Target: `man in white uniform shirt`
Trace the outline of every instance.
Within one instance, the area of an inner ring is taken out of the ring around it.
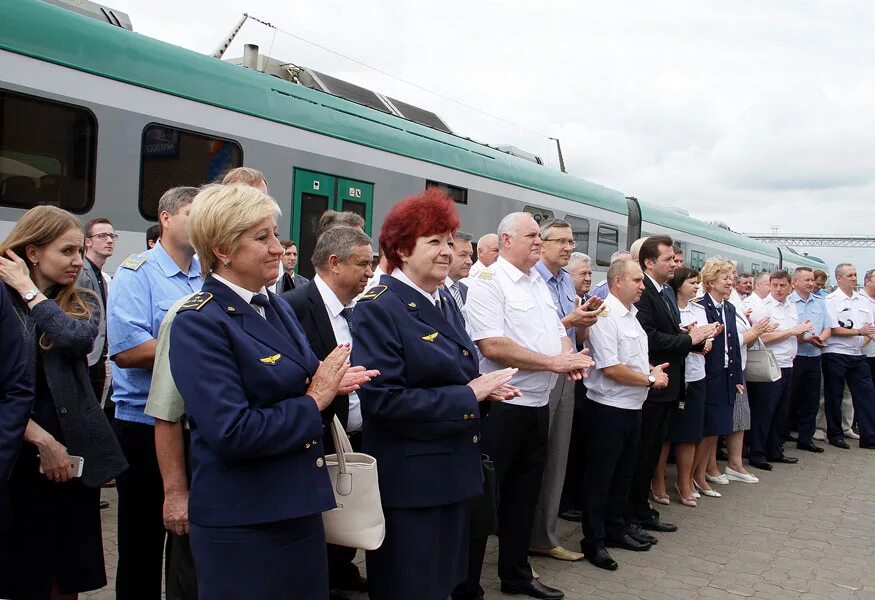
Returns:
[[[498,258],[499,252],[499,239],[496,234],[490,233],[481,237],[477,243],[477,260],[471,267],[467,276],[471,281],[475,278],[484,270],[492,266]],[[465,282],[470,284],[470,281]]]
[[[870,308],[875,315],[875,269],[871,269],[865,273],[864,280],[863,293],[868,299],[870,303]],[[874,380],[875,380],[875,339],[870,338],[864,343],[863,352],[867,359],[868,364]]]
[[[802,336],[813,329],[809,320],[800,324],[796,307],[788,298],[792,289],[790,276],[785,270],[777,270],[769,276],[771,294],[754,307],[750,321],[754,323],[767,316],[774,323],[778,323],[777,330],[762,335],[761,340],[774,354],[781,369],[781,378],[774,382],[749,383],[751,426],[747,436],[749,447],[749,463],[755,467],[771,471],[771,462],[794,464],[799,460],[795,457],[785,456],[783,451],[792,391],[793,365],[798,349],[798,336]]]
[[[754,275],[754,285],[752,293],[743,300],[743,305],[745,309],[755,309],[770,293],[770,274],[767,272],[762,272]]]
[[[644,275],[639,265],[632,261],[615,261],[608,270],[609,293],[598,321],[590,328],[589,343],[596,365],[587,380],[587,400],[584,406],[582,524],[584,537],[580,546],[589,561],[599,568],[614,570],[619,567],[607,551],[606,546],[631,545],[624,516],[628,493],[637,464],[642,408],[650,388],[666,388],[669,377],[664,373],[667,363],[651,368],[648,359],[648,337],[636,316],[638,310],[634,305],[645,291]]]
[[[528,560],[529,539],[546,459],[549,416],[548,399],[559,374],[579,381],[593,362],[585,351],[577,353],[561,322],[547,285],[534,267],[540,258],[541,244],[539,226],[529,213],[511,213],[499,223],[500,255],[495,264],[472,280],[464,311],[469,330],[481,353],[480,371],[487,373],[507,367],[520,369],[509,383],[523,392],[521,397],[493,405],[484,421],[481,449],[494,460],[499,499],[499,553],[498,568],[502,592],[556,600],[565,594],[534,579]],[[482,597],[479,581],[486,544],[485,536],[471,539],[468,579],[452,594],[455,600],[467,600]]]
[[[830,444],[843,449],[849,449],[841,424],[841,406],[844,384],[846,383],[851,393],[855,416],[859,429],[861,448],[875,448],[875,390],[871,374],[862,350],[865,339],[874,335],[872,303],[867,296],[857,291],[857,275],[855,267],[848,263],[840,263],[835,271],[838,288],[826,297],[827,325],[833,329],[822,356],[824,383],[824,404],[827,421],[827,437]]]

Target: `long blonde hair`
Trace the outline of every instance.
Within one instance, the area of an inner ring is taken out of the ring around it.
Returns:
[[[73,214],[59,208],[45,205],[35,207],[27,211],[17,223],[9,235],[0,245],[0,255],[6,257],[6,251],[10,249],[25,261],[32,275],[34,266],[27,256],[26,247],[31,245],[39,247],[46,246],[71,229],[85,232],[81,223]],[[60,287],[54,300],[63,311],[72,317],[80,319],[91,319],[92,313],[82,296],[85,291],[77,287],[77,280],[70,284]],[[52,344],[43,334],[40,339],[40,346],[45,350],[51,349]]]

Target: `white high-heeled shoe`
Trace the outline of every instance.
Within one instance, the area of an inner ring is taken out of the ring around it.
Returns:
[[[693,483],[695,487],[699,492],[702,495],[709,497],[718,498],[722,497],[722,494],[712,489],[705,489],[698,484],[694,479]]]

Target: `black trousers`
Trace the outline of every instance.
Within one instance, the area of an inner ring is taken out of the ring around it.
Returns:
[[[571,437],[569,446],[565,480],[560,505],[560,513],[571,510],[579,510],[581,505],[580,496],[582,461],[583,427],[583,414],[584,406],[587,401],[586,394],[586,388],[582,380],[575,383],[574,396],[575,403]]]
[[[130,467],[121,475],[116,478],[118,497],[118,557],[116,583],[116,600],[160,600],[164,550],[168,535],[163,524],[163,485],[157,461],[153,426],[116,419],[112,425]]]
[[[360,576],[359,567],[353,563],[358,549],[331,544],[327,544],[327,549],[329,576],[330,587],[345,589],[356,582]],[[361,432],[353,432],[348,434],[353,450],[357,452],[361,452],[362,438]]]
[[[166,600],[198,600],[197,576],[189,535],[179,536],[169,532],[165,552],[165,588]],[[191,438],[189,429],[183,428],[183,443],[187,481],[190,489],[192,472],[191,453]]]
[[[98,403],[102,400],[103,390],[106,380],[106,356],[102,356],[95,365],[89,367],[89,378],[96,398]]]
[[[812,444],[815,431],[820,399],[821,379],[821,356],[797,356],[794,360],[790,412],[784,434],[788,433],[791,427],[795,422],[798,435],[798,444]]]
[[[606,538],[619,538],[626,530],[625,509],[639,454],[638,446],[641,435],[642,411],[616,408],[598,403],[588,399],[584,411],[585,428],[583,458],[583,471],[581,497],[583,506],[581,521],[584,537],[580,547],[586,553],[603,546]]]
[[[783,456],[783,448],[786,423],[792,389],[793,368],[781,368],[781,379],[774,382],[764,382],[752,384],[756,391],[750,403],[751,417],[751,427],[746,437],[749,447],[749,460],[774,460]]]
[[[830,442],[845,440],[841,420],[841,406],[845,381],[852,396],[855,419],[858,425],[861,446],[875,445],[875,390],[869,364],[866,357],[845,355],[837,353],[826,353],[821,356],[824,381],[824,407],[827,423],[827,436]]]
[[[528,552],[531,530],[545,466],[549,423],[549,406],[531,407],[495,402],[484,422],[480,449],[493,460],[499,497],[498,517],[499,527],[499,550],[498,573],[502,582],[511,586],[527,583],[533,579],[528,559]],[[457,600],[482,597],[483,591],[479,584],[487,537],[472,537],[469,554],[468,577],[453,593],[453,598]]]
[[[629,492],[626,507],[626,518],[628,522],[648,520],[654,515],[649,503],[649,493],[652,477],[661,454],[662,446],[666,439],[670,419],[675,402],[659,402],[645,401],[641,411],[641,423],[636,466]]]

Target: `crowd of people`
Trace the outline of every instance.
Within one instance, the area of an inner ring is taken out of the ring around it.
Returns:
[[[168,189],[159,201],[159,231],[147,233],[147,251],[127,257],[112,277],[104,271],[118,237],[109,219],[93,219],[83,227],[73,215],[49,205],[28,210],[0,246],[0,321],[3,326],[0,404],[0,598],[63,600],[107,585],[100,518],[100,488],[113,481],[118,492],[116,597],[120,600],[160,599],[183,600],[344,598],[347,591],[367,592],[374,600],[474,600],[486,597],[480,584],[487,538],[498,535],[498,573],[503,593],[550,599],[564,597],[531,569],[530,555],[617,569],[611,550],[647,551],[679,526],[661,520],[658,508],[674,501],[695,509],[729,483],[754,484],[777,463],[795,464],[783,447],[792,440],[800,451],[822,453],[821,439],[839,448],[875,448],[875,271],[866,272],[861,291],[853,264],[837,265],[835,291],[826,294],[827,274],[805,268],[756,274],[738,273],[732,261],[712,256],[696,271],[669,236],[644,237],[613,257],[604,282],[593,286],[592,260],[578,251],[570,224],[557,218],[538,223],[529,212],[509,213],[474,246],[449,198],[433,189],[396,203],[383,220],[377,261],[360,215],[327,211],[318,225],[311,281],[296,274],[297,246],[276,234],[280,211],[261,172],[240,167],[216,184]],[[326,543],[322,514],[336,506],[325,456],[336,451],[328,425],[336,419],[346,431],[353,449],[376,457],[386,536],[378,549],[366,552],[367,579],[355,565],[356,549]],[[556,532],[559,517],[581,523],[580,549],[564,548]],[[676,463],[676,480],[668,486],[668,462]]]

